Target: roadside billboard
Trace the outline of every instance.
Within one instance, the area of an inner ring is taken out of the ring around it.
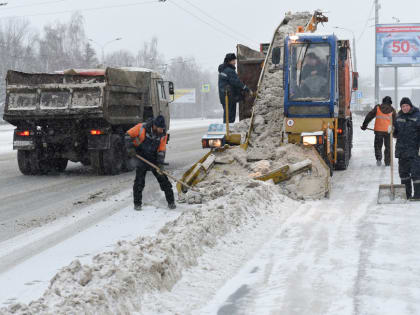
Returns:
[[[196,89],[175,89],[174,103],[196,103]]]
[[[414,64],[420,64],[420,24],[378,24],[376,27],[376,64],[380,66],[390,66],[395,65],[402,66],[406,65],[407,66]]]

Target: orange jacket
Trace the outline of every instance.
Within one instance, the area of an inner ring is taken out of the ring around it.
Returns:
[[[376,118],[375,121],[374,130],[377,131],[384,132],[388,132],[390,125],[391,127],[391,122],[393,113],[392,112],[387,114],[385,114],[381,111],[380,106],[377,106]]]
[[[127,133],[133,140],[134,146],[137,147],[142,143],[143,143],[146,137],[146,128],[144,128],[142,123],[139,123],[127,131]],[[159,146],[157,152],[166,152],[167,134],[165,134],[165,135],[161,137]]]

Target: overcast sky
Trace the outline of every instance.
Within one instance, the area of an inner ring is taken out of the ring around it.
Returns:
[[[336,0],[306,0],[292,1],[270,0],[168,0],[164,2],[148,0],[0,0],[9,4],[0,7],[0,20],[12,16],[23,16],[30,21],[33,27],[40,30],[43,25],[59,20],[64,21],[68,20],[72,10],[78,10],[84,15],[87,35],[99,43],[105,43],[117,37],[124,39],[105,46],[106,53],[123,48],[136,52],[144,41],[148,41],[153,35],[159,38],[159,47],[167,60],[176,56],[195,57],[204,68],[217,69],[217,65],[222,62],[225,53],[234,52],[237,43],[241,43],[257,49],[260,42],[269,42],[275,29],[281,21],[287,11],[300,11],[322,9],[330,20],[324,27],[320,25],[319,30],[323,32],[334,32],[342,38],[352,38],[352,33],[331,28],[337,26],[353,30],[357,39],[357,51],[358,69],[362,76],[374,76],[374,19],[373,0],[354,0],[350,1]],[[402,23],[420,23],[420,0],[381,0],[380,23],[394,23],[393,17],[398,17]],[[112,8],[98,8],[116,6]]]

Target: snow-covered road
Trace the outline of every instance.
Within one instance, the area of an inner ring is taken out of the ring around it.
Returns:
[[[347,171],[335,172],[333,179],[333,189],[329,200],[289,204],[287,209],[279,205],[280,214],[277,219],[270,218],[239,237],[233,234],[221,240],[218,246],[209,250],[200,259],[199,267],[189,270],[170,292],[151,295],[145,300],[144,314],[153,314],[160,312],[166,314],[324,314],[420,314],[420,204],[412,203],[404,205],[377,205],[378,185],[389,182],[390,177],[389,168],[375,166],[373,151],[373,133],[361,132],[356,122],[353,156],[350,167]]]
[[[141,300],[141,314],[349,314],[420,314],[420,204],[412,203],[401,205],[377,205],[378,185],[390,182],[389,168],[376,167],[373,151],[373,133],[359,130],[360,122],[356,118],[353,154],[349,170],[334,173],[330,199],[310,202],[299,202],[284,198],[266,211],[266,217],[257,217],[220,238],[215,246],[205,247],[195,266],[183,271],[181,279],[168,292],[164,289],[146,294]],[[118,240],[132,239],[136,235],[154,235],[164,223],[174,219],[183,211],[188,211],[190,206],[182,205],[173,213],[151,206],[143,213],[134,213],[129,207],[123,207],[119,212],[78,234],[16,266],[0,276],[1,287],[11,288],[6,292],[1,290],[0,301],[3,305],[19,301],[26,302],[41,296],[54,272],[76,257],[87,263],[93,255],[105,249]],[[111,201],[105,201],[95,207],[107,207]]]

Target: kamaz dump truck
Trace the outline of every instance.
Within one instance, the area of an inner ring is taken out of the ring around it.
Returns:
[[[99,174],[111,175],[132,170],[133,166],[127,155],[124,142],[124,135],[127,130],[137,123],[146,121],[160,114],[164,116],[168,130],[170,125],[169,109],[170,97],[174,90],[172,82],[164,81],[159,74],[148,69],[132,68],[106,68],[108,69],[72,70],[54,74],[34,73],[25,73],[14,71],[8,71],[6,79],[6,94],[4,120],[16,126],[13,142],[13,149],[17,150],[18,169],[25,175],[33,175],[64,171],[69,160],[91,166]]]

